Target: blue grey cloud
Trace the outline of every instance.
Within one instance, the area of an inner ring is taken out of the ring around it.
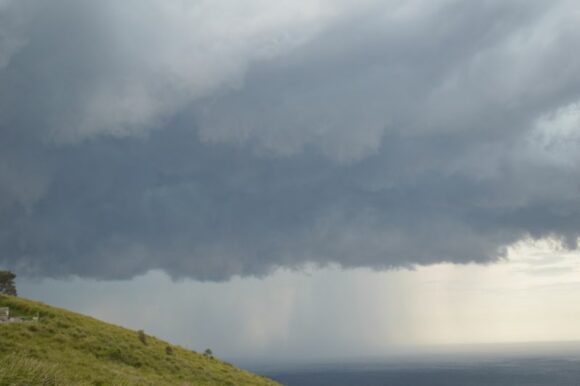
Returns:
[[[279,267],[297,267],[309,263],[383,269],[441,262],[490,262],[501,256],[506,246],[525,238],[558,237],[574,248],[580,229],[580,71],[580,56],[573,53],[580,34],[573,2],[510,1],[362,2],[280,2],[270,5],[248,0],[245,9],[234,1],[200,2],[187,6],[177,1],[90,2],[25,0],[0,2],[0,20],[11,20],[0,28],[0,264],[25,274],[58,277],[72,274],[100,278],[124,278],[159,268],[175,277],[220,280],[236,275],[264,275]]]

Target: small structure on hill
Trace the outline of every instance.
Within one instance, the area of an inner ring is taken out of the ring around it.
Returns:
[[[11,323],[34,322],[39,322],[39,314],[37,313],[33,316],[12,316],[11,312],[9,307],[0,307],[0,324],[5,323]]]
[[[9,321],[10,317],[10,311],[9,307],[0,307],[0,322],[3,321]]]

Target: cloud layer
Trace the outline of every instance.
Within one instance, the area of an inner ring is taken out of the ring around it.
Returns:
[[[279,267],[298,267],[306,263],[387,268],[442,262],[487,262],[499,258],[506,246],[524,238],[558,237],[574,248],[580,229],[580,55],[574,55],[580,18],[573,1],[430,1],[242,1],[115,1],[0,1],[0,35],[0,264],[26,274],[49,276],[77,275],[101,278],[124,278],[159,268],[175,277],[220,280],[236,275],[264,275]]]

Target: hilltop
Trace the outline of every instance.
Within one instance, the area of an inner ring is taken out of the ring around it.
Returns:
[[[14,323],[0,323],[0,385],[104,385],[197,385],[274,386],[279,384],[267,379],[236,368],[228,363],[168,343],[145,334],[109,324],[96,319],[22,298],[0,295],[0,307],[10,307],[11,313],[25,321]],[[27,320],[39,315],[39,321]]]

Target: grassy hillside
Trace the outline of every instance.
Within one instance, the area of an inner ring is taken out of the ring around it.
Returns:
[[[272,381],[238,369],[228,364],[167,343],[150,336],[140,337],[138,332],[108,324],[95,319],[21,298],[0,295],[0,307],[9,306],[14,314],[29,317],[37,314],[41,317],[38,322],[0,324],[0,385],[172,385],[232,385],[241,386],[278,385]]]

